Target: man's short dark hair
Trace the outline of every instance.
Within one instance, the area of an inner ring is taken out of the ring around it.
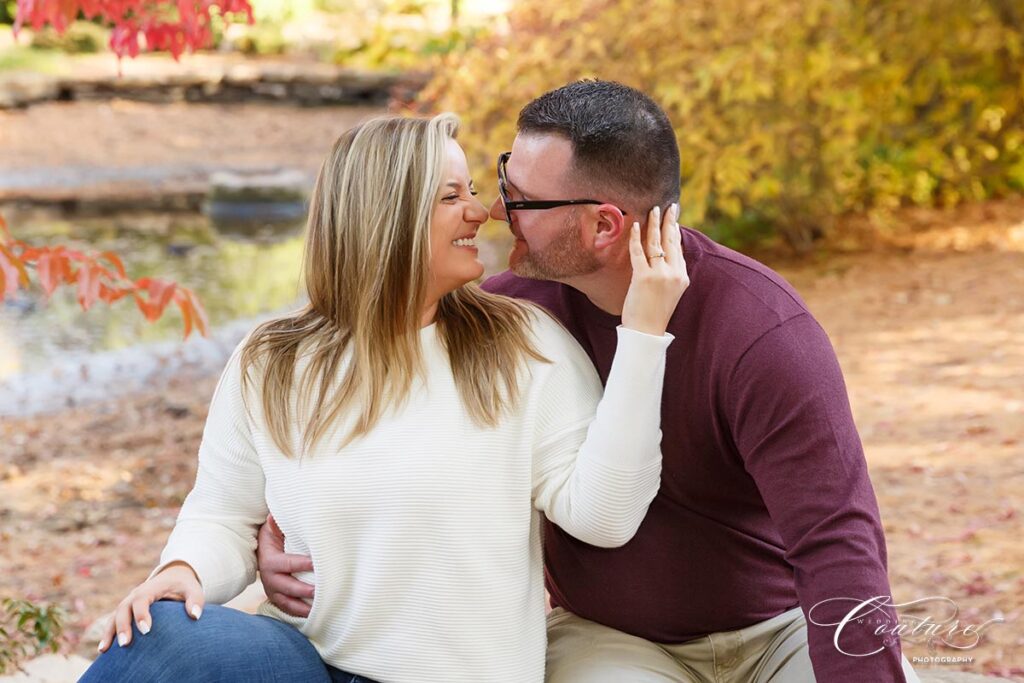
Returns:
[[[680,166],[678,146],[673,128],[665,112],[649,97],[638,90],[616,82],[589,79],[574,82],[543,94],[525,106],[519,114],[517,126],[521,134],[557,134],[570,141],[574,152],[573,173],[577,182],[584,186],[611,193],[619,200],[632,200],[632,204],[667,205],[678,200],[680,185]]]

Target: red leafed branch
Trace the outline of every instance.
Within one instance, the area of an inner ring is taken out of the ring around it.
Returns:
[[[209,336],[209,327],[206,314],[199,300],[191,290],[166,280],[143,278],[133,281],[127,275],[120,258],[114,252],[87,253],[62,246],[35,247],[13,239],[2,217],[0,217],[0,302],[20,288],[30,287],[29,269],[34,269],[39,284],[48,297],[61,285],[76,286],[79,305],[86,311],[98,300],[110,304],[128,296],[132,297],[148,322],[157,321],[172,302],[178,306],[184,323],[186,340],[194,330],[203,336]]]
[[[176,59],[187,50],[196,50],[209,44],[212,38],[211,21],[215,11],[220,14],[244,15],[248,23],[254,23],[252,8],[246,0],[18,0],[14,32],[27,25],[37,30],[49,24],[61,34],[80,12],[88,19],[100,19],[113,27],[109,47],[120,57],[135,57],[140,53],[139,36],[143,35],[148,50],[167,50]]]

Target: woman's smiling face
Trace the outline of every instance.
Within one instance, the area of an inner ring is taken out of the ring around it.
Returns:
[[[431,282],[427,299],[435,301],[450,292],[482,276],[484,267],[479,259],[475,239],[480,227],[488,218],[488,211],[476,198],[475,189],[469,175],[468,166],[464,152],[455,140],[449,139],[446,144],[446,163],[431,220],[431,249],[430,266]]]

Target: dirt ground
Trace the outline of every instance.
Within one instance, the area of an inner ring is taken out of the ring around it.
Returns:
[[[270,104],[154,104],[116,99],[96,102],[47,103],[20,110],[0,110],[0,170],[52,168],[108,168],[177,167],[214,163],[227,167],[274,165],[317,170],[336,137],[362,119],[383,111],[377,107],[364,106],[301,108]]]
[[[941,649],[933,654],[974,656],[973,663],[942,667],[1024,678],[1024,544],[1024,298],[1024,201],[974,206],[954,213],[916,212],[896,218],[898,229],[876,239],[877,250],[825,255],[798,261],[769,254],[761,256],[793,282],[831,336],[843,366],[885,524],[892,582],[897,602],[944,595],[959,604],[961,624],[1001,618],[971,651]],[[80,642],[83,630],[148,575],[194,477],[195,457],[215,377],[199,383],[174,383],[166,390],[50,416],[0,421],[0,593],[62,603],[70,612],[68,648],[89,656],[93,645]],[[218,151],[217,135],[238,135],[233,126],[245,126],[253,159],[280,152],[298,160],[336,133],[336,112],[312,110],[293,114],[312,117],[282,120],[279,109],[263,116],[258,107],[230,119],[210,108],[205,121],[186,119],[167,139],[150,133],[167,110],[135,103],[75,105],[74,111],[48,105],[23,112],[0,112],[1,166],[92,163],[106,155],[124,164],[170,163]],[[99,138],[65,138],[72,152],[39,139],[40,124],[50,129],[71,113]],[[103,117],[138,133],[133,144],[109,152],[116,138]],[[907,656],[931,654],[924,643],[904,642]],[[202,116],[195,108],[185,108],[173,116]]]

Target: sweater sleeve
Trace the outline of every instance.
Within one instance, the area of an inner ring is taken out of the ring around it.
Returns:
[[[245,407],[242,402],[239,346],[229,361],[214,392],[199,451],[197,476],[194,487],[186,499],[153,576],[171,562],[182,561],[191,566],[200,580],[207,601],[220,604],[231,600],[256,579],[256,535],[268,512],[265,496],[265,479],[254,445]]]
[[[886,566],[886,548],[879,512],[839,366],[827,335],[807,313],[788,320],[766,333],[748,349],[738,363],[726,389],[724,410],[738,449],[785,543],[787,560],[793,567],[798,598],[808,622],[809,652],[818,681],[872,680],[881,682],[904,681],[899,639],[885,641],[874,633],[875,627],[851,622],[841,630],[836,644],[836,624],[860,601],[891,595]],[[896,614],[890,609],[880,611],[894,626]]]
[[[661,457],[660,412],[666,350],[674,336],[668,334],[658,337],[619,327],[616,353],[602,398],[600,381],[587,355],[561,328],[571,345],[564,357],[556,359],[544,382],[537,407],[534,443],[533,495],[535,506],[565,531],[588,544],[603,547],[618,547],[629,541],[638,529],[660,485]]]

